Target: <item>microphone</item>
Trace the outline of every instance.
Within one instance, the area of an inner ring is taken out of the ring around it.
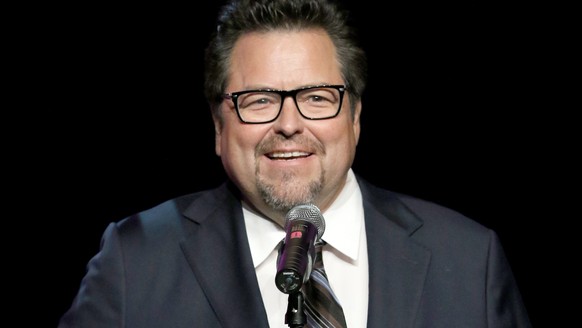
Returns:
[[[325,230],[325,221],[318,207],[312,204],[301,204],[294,207],[287,213],[285,227],[286,235],[284,243],[280,248],[275,281],[277,288],[282,292],[288,294],[299,291],[303,283],[308,281],[315,258],[315,242],[320,240]]]

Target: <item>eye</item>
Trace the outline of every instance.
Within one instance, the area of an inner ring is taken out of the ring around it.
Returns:
[[[339,98],[337,90],[332,88],[313,88],[315,89],[310,89],[300,92],[297,97],[299,102],[309,106],[313,106],[317,107],[322,106],[328,106],[336,104]]]
[[[269,92],[254,92],[240,95],[238,101],[239,108],[243,109],[252,110],[257,110],[274,106],[278,106],[279,102],[279,97],[277,94]]]

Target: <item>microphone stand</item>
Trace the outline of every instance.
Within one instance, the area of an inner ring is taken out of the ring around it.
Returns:
[[[287,311],[285,317],[285,323],[291,328],[303,328],[307,322],[303,307],[304,307],[303,300],[304,300],[303,295],[300,291],[289,294],[288,301],[288,306]]]

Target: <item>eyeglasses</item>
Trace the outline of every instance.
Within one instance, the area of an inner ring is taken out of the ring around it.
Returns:
[[[284,99],[288,97],[292,97],[301,116],[310,120],[321,120],[328,119],[338,116],[342,106],[343,96],[347,88],[343,85],[319,85],[290,90],[259,89],[253,90],[248,90],[224,94],[223,98],[232,100],[239,118],[243,123],[258,124],[267,123],[275,121],[279,115],[283,106]]]

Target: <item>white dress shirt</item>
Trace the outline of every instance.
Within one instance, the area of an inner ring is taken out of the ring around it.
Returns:
[[[364,216],[361,193],[354,174],[350,168],[346,183],[342,191],[329,209],[322,213],[325,221],[325,230],[321,238],[328,243],[323,249],[323,257],[324,265],[331,287],[338,298],[342,306],[348,327],[353,328],[365,328],[367,321],[368,295],[368,263],[366,237],[364,223]],[[282,292],[276,287],[275,282],[277,252],[277,246],[285,237],[285,230],[270,220],[263,217],[243,206],[244,217],[253,261],[255,267],[259,285],[269,322],[271,328],[288,328],[284,321],[288,303],[288,295]]]

